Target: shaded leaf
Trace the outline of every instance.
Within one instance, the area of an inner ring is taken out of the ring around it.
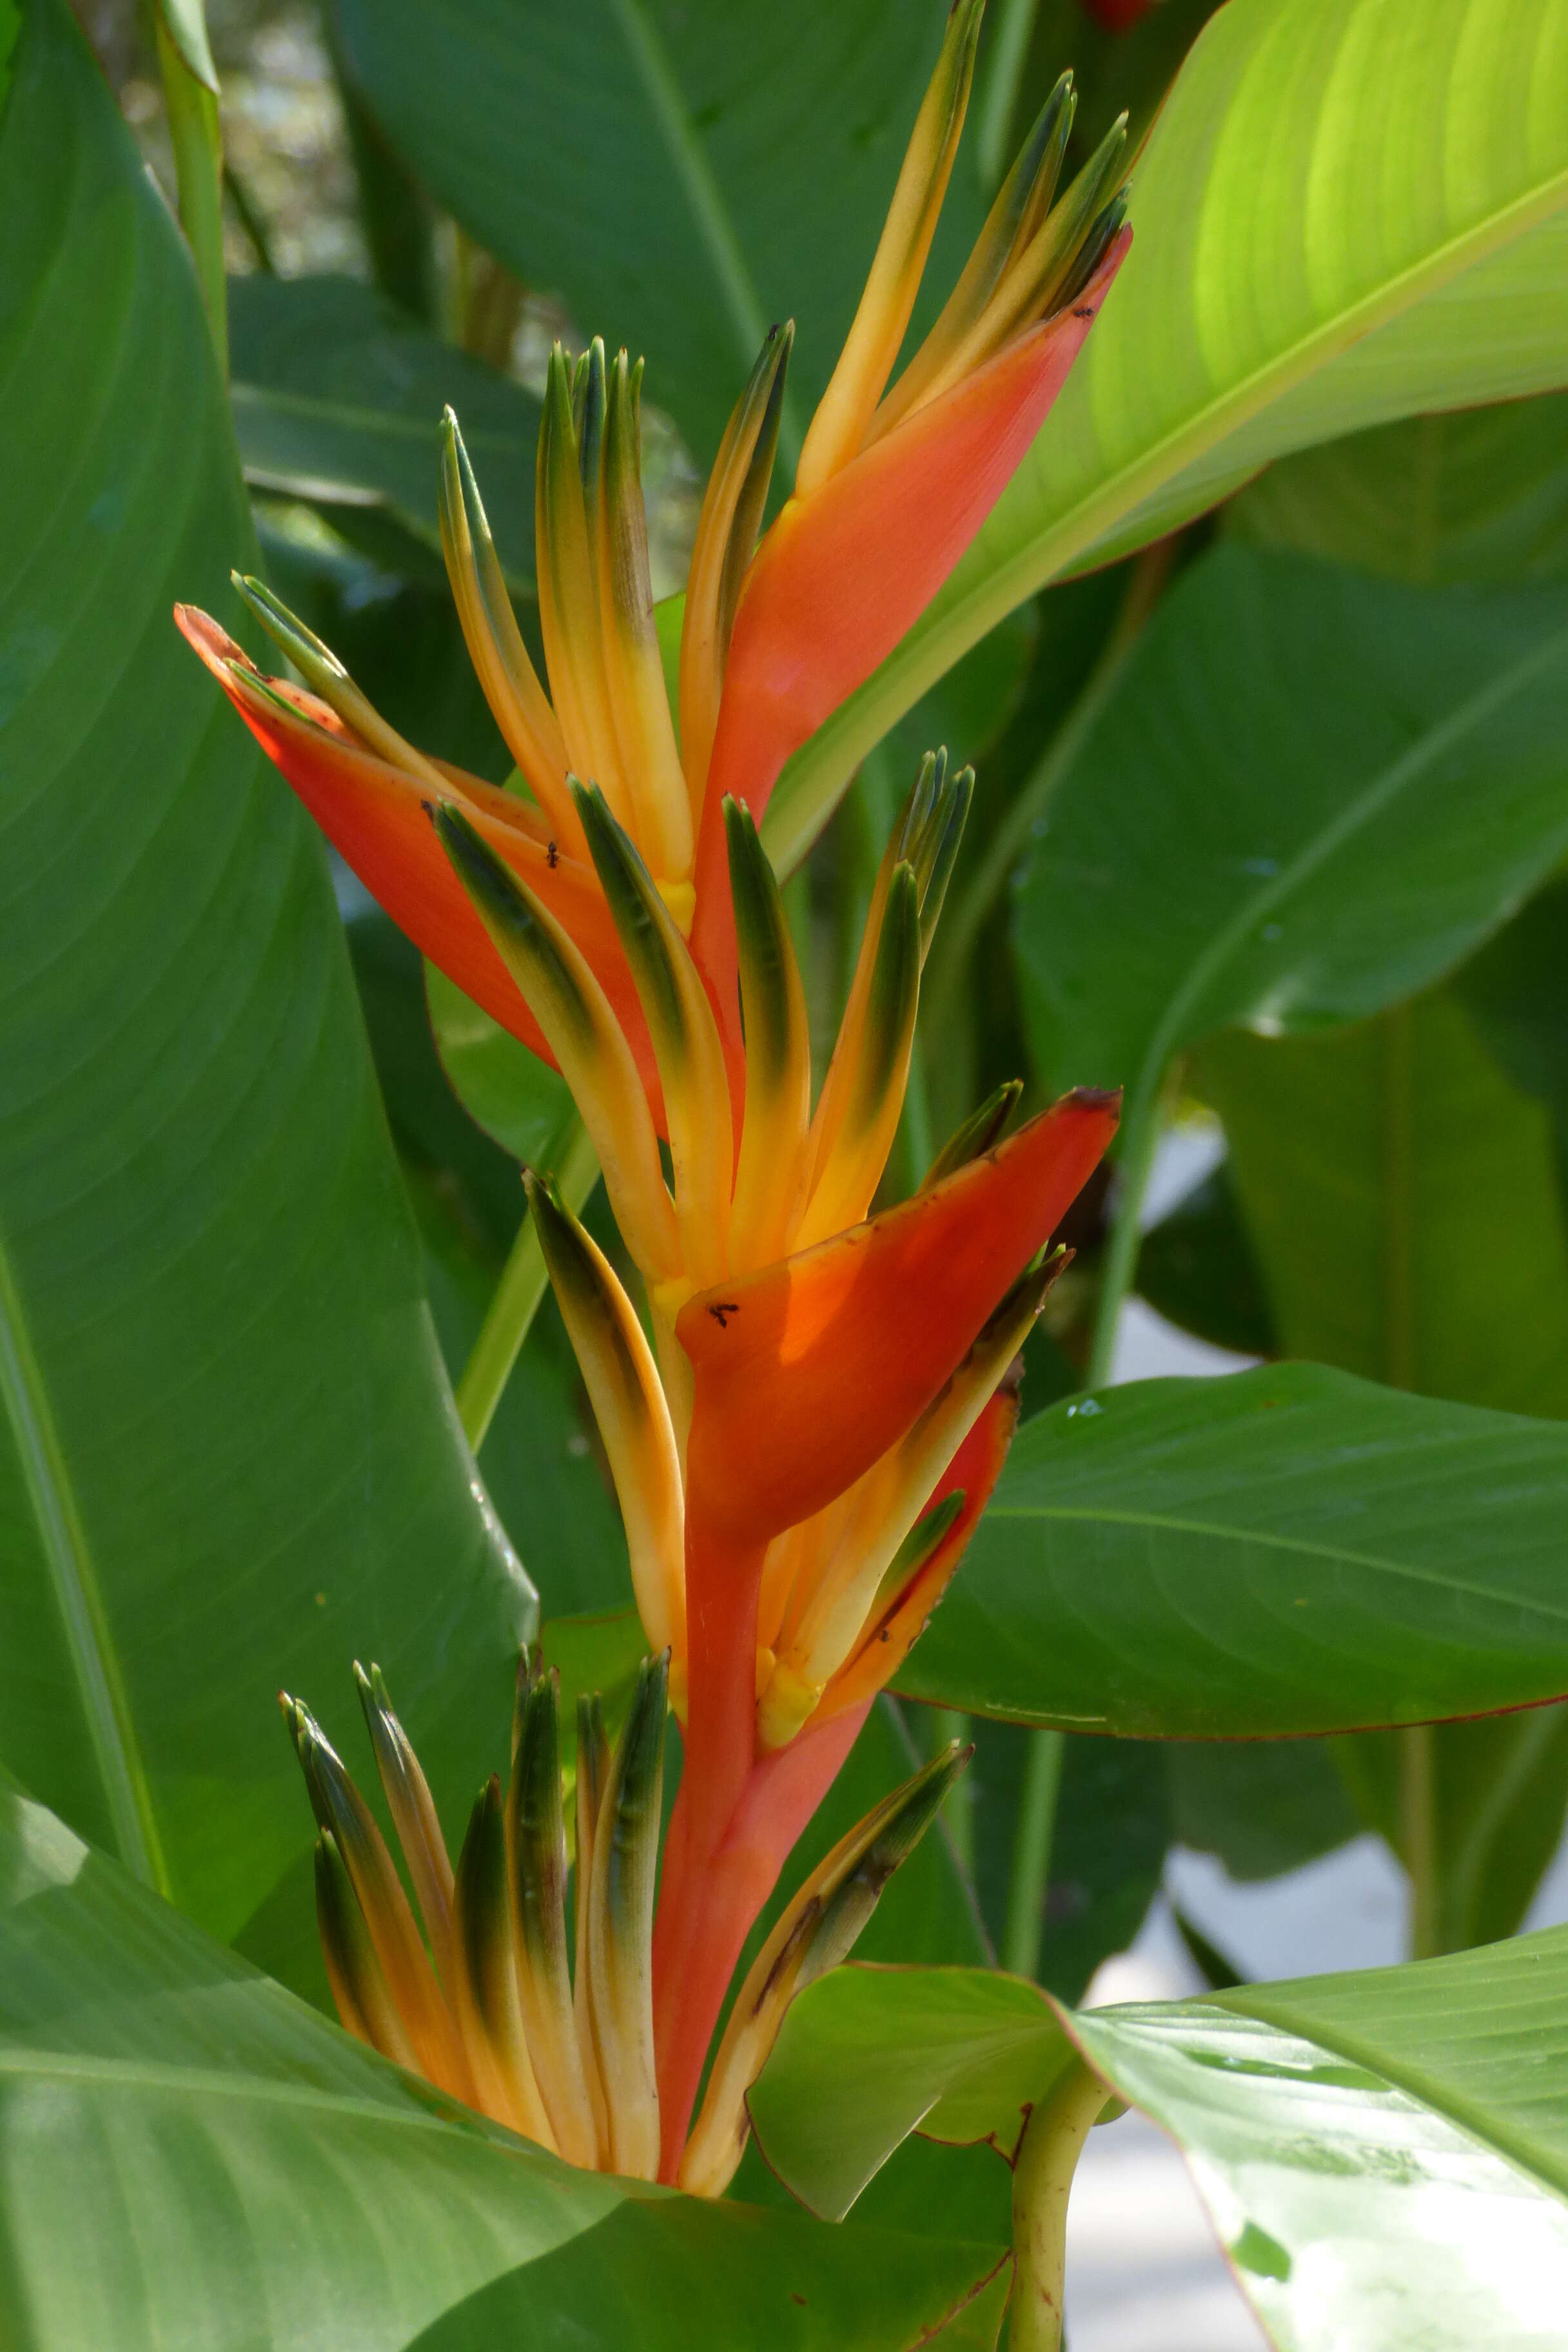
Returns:
[[[1148,1737],[1263,1737],[1479,1713],[1568,1694],[1568,1622],[1561,1590],[1561,1527],[1568,1488],[1568,1428],[1386,1391],[1321,1367],[1287,1364],[1218,1380],[1144,1381],[1054,1407],[1025,1426],[948,1597],[912,1654],[899,1686],[928,1701],[1026,1720]]]
[[[896,2352],[968,2304],[994,2268],[998,2251],[922,2235],[834,2231],[795,2216],[695,2200],[564,2166],[393,2068],[208,1940],[33,1803],[0,1792],[0,2137],[26,2160],[7,2166],[6,2265],[0,2273],[0,2326],[17,2345],[109,2344],[133,2352],[183,2341],[226,2352],[264,2342],[282,2352],[396,2352],[416,2341],[481,2352],[527,2342],[740,2347],[843,2345]]]
[[[0,499],[8,596],[0,813],[7,853],[0,1023],[0,1747],[10,1768],[221,1936],[237,1932],[310,1852],[311,1827],[272,1702],[279,1684],[324,1691],[359,1652],[384,1660],[434,1776],[459,1801],[478,1771],[485,1700],[504,1711],[511,1653],[533,1597],[484,1496],[453,1415],[319,843],[173,632],[176,595],[228,610],[228,565],[251,560],[244,490],[186,253],[66,7],[43,0],[27,13],[0,142],[9,298],[0,327],[0,418],[15,451]],[[307,1896],[291,1916],[284,1959],[309,1977],[313,1930]]]
[[[1047,1996],[1016,1976],[963,1968],[872,1968],[853,1964],[832,1972],[798,1996],[749,2102],[759,2140],[770,2164],[804,2203],[830,2220],[841,2220],[877,2170],[911,2132],[954,2143],[990,2141],[1010,2159],[1031,2104],[1045,2095],[1071,2062],[1071,2046]]]
[[[456,408],[479,478],[499,553],[513,595],[533,596],[533,462],[540,404],[519,385],[436,335],[377,290],[342,277],[279,278],[259,274],[229,280],[231,401],[246,477],[252,487],[300,498],[356,544],[370,522],[367,550],[393,568],[444,583],[438,522],[439,422],[445,404]]]
[[[588,0],[564,11],[534,0],[337,0],[351,63],[380,120],[425,182],[471,233],[524,279],[563,297],[579,331],[647,356],[648,396],[671,413],[705,468],[771,322],[793,315],[797,330],[780,445],[788,472],[854,313],[942,31],[938,12],[915,25],[895,0],[791,0],[782,9],[738,11],[715,0],[680,8]],[[934,317],[979,228],[983,210],[973,174],[960,167],[952,184],[916,324]]]
[[[1404,421],[1303,451],[1271,467],[1231,502],[1224,520],[1227,532],[1252,542],[1282,545],[1413,582],[1506,584],[1568,577],[1568,397],[1559,394]]]

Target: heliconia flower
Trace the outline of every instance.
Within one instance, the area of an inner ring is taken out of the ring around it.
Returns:
[[[305,683],[266,678],[208,617],[180,608],[180,626],[326,833],[394,919],[474,1000],[563,1073],[597,1153],[616,1223],[645,1284],[650,1336],[606,1258],[540,1175],[527,1178],[533,1224],[599,1425],[626,1524],[636,1601],[658,1657],[613,1754],[589,1713],[578,1729],[574,1970],[566,1966],[564,1836],[552,1705],[531,1689],[521,1709],[511,1788],[483,1792],[454,1874],[417,1767],[373,1682],[366,1711],[426,1932],[423,1939],[372,1819],[307,1716],[290,1713],[320,1824],[319,1909],[340,2013],[381,2049],[569,2157],[710,2189],[738,2147],[740,2100],[784,1989],[826,1960],[916,1814],[896,1809],[832,1856],[814,1897],[740,2000],[693,2138],[691,2108],[738,1957],[788,1853],[944,1590],[1000,1472],[1017,1412],[1015,1359],[1066,1255],[1047,1244],[1115,1130],[1118,1097],[1081,1089],[1005,1137],[1009,1090],[967,1121],[911,1200],[872,1213],[904,1102],[923,966],[958,850],[973,775],[928,755],[879,867],[839,1035],[815,1101],[804,989],[759,824],[784,761],[893,648],[973,541],[1058,392],[1126,249],[1120,124],[1058,200],[1074,101],[1067,77],[1051,95],[937,323],[890,386],[951,170],[972,78],[981,0],[956,0],[858,312],[804,446],[793,493],[762,540],[792,330],[771,332],[722,441],[695,534],[672,712],[651,601],[638,459],[639,369],[595,342],[575,365],[552,355],[537,455],[535,541],[547,692],[522,642],[455,418],[443,425],[442,541],[468,646],[523,789],[495,789],[416,750],[380,718],[329,649],[254,581],[239,590]],[[666,1693],[684,1728],[684,1766],[651,1916]]]
[[[902,1111],[925,954],[959,844],[973,777],[928,754],[881,864],[839,1035],[814,1108],[805,994],[777,884],[749,812],[731,798],[723,806],[743,1038],[735,1076],[696,962],[653,877],[600,793],[574,786],[578,816],[641,1004],[667,1112],[670,1180],[616,1013],[564,927],[460,811],[438,807],[434,827],[571,1087],[598,1153],[617,1224],[645,1279],[652,1344],[609,1262],[542,1177],[525,1176],[535,1230],[601,1432],[627,1532],[634,1592],[650,1643],[670,1651],[672,1702],[685,1727],[685,1763],[658,1908],[656,2005],[667,2175],[677,2162],[715,2016],[751,1922],[880,1690],[931,1616],[1000,1471],[1017,1410],[1010,1368],[1066,1256],[1041,1253],[1115,1131],[1117,1097],[1082,1089],[1004,1139],[1016,1089],[1005,1089],[965,1125],[913,1199],[868,1217]]]
[[[1000,496],[1060,389],[1127,248],[1118,124],[1060,199],[1054,201],[1076,100],[1065,75],[1046,105],[938,321],[889,390],[951,172],[970,88],[983,0],[956,0],[858,310],[803,449],[793,493],[763,539],[793,327],[772,329],[722,441],[700,510],[682,613],[676,713],[667,694],[652,601],[640,473],[640,367],[595,341],[573,366],[558,346],[549,366],[536,461],[535,543],[547,693],[520,632],[455,416],[442,424],[441,538],[468,651],[523,789],[496,789],[418,751],[381,719],[333,655],[258,582],[236,580],[241,595],[305,680],[305,688],[264,677],[215,621],[178,606],[177,622],[263,746],[360,878],[411,938],[490,1014],[540,1053],[551,1048],[441,855],[423,812],[443,806],[463,814],[571,937],[616,1014],[660,1133],[665,1120],[652,1048],[611,924],[574,796],[574,778],[589,778],[635,846],[676,931],[690,940],[731,1063],[740,1050],[723,803],[731,795],[760,821],[784,760],[884,658],[936,593]]]
[[[644,1661],[619,1738],[611,1748],[596,1694],[578,1698],[574,1862],[567,1848],[557,1674],[540,1672],[525,1654],[520,1665],[508,1786],[494,1775],[479,1793],[455,1872],[419,1766],[376,1669],[354,1670],[385,1799],[424,1922],[422,1938],[387,1847],[350,1774],[306,1707],[285,1694],[280,1702],[317,1820],[318,1926],[331,1989],[344,2029],[399,2064],[574,2164],[648,2180],[658,2177],[664,2137],[654,2056],[651,1927],[661,1816],[668,1659]],[[795,1993],[847,1954],[895,1867],[912,1851],[968,1756],[954,1744],[881,1803],[833,1850],[791,1901],[742,1987],[719,2049],[700,2118],[676,2167],[681,2187],[712,2198],[724,2192],[750,2133],[745,2101]],[[574,1959],[569,1956],[566,1905],[573,1900]]]

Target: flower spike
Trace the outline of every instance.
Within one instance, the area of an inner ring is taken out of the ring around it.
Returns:
[[[725,1262],[733,1154],[731,1097],[723,1046],[705,989],[677,925],[632,841],[614,817],[602,793],[577,785],[574,795],[585,835],[646,1018],[661,1078],[674,1174],[676,1207],[688,1266],[699,1285],[717,1278]]]
[[[493,1774],[477,1798],[455,1875],[455,1914],[460,1958],[453,2001],[475,2079],[478,2105],[526,2137],[553,2149],[556,2145],[537,2084],[523,2024],[513,1953],[504,1824],[499,1780]]]
[[[797,469],[795,495],[807,499],[857,454],[898,355],[911,314],[949,179],[968,101],[984,0],[953,0],[937,67],[923,100],[864,293],[837,366],[809,428]]]
[[[381,1833],[347,1771],[307,1709],[285,1694],[279,1700],[300,1763],[320,1830],[331,1832],[345,1867],[382,1973],[415,2050],[422,2073],[458,2097],[473,2100],[473,2083],[461,2041],[447,2009],[404,1891]]]
[[[683,1567],[684,1508],[675,1434],[656,1366],[632,1305],[604,1255],[549,1184],[527,1171],[523,1180],[536,1233],[552,1287],[584,1377],[609,1462],[627,1536],[633,1586],[640,1616],[650,1639],[685,1657],[685,1612]]]
[[[741,2159],[751,2127],[744,2100],[775,2041],[785,2011],[795,1994],[846,1957],[878,1903],[889,1878],[917,1844],[973,1751],[955,1743],[887,1799],[836,1846],[807,1879],[768,1938],[742,1987],[716,2057],[704,2104],[679,2170],[679,2185],[692,2194],[721,2195]]]
[[[679,696],[682,755],[689,787],[694,824],[700,819],[723,674],[743,580],[760,531],[775,459],[794,326],[792,321],[770,329],[752,376],[730,420],[704,499],[693,547],[681,636]]]
[[[569,2161],[592,2168],[598,2158],[598,2137],[585,2082],[574,2011],[565,1927],[567,1859],[559,1745],[559,1676],[554,1671],[533,1678],[521,1702],[518,1746],[505,1806],[505,1839],[521,2013],[540,2095],[556,2144]]]
[[[409,2071],[418,2072],[418,2055],[391,1993],[339,1848],[331,1832],[320,1832],[314,1853],[318,1928],[331,1990],[346,2031]]]
[[[610,2118],[612,2168],[631,2178],[657,2179],[660,2149],[658,2095],[655,2068],[650,1955],[655,1878],[661,1805],[668,1659],[667,1654],[642,1665],[630,1713],[611,1762],[595,1829],[587,1927],[587,1958],[593,2031]]]
[[[430,1793],[410,1742],[392,1706],[378,1666],[367,1676],[356,1659],[352,1671],[375,1754],[380,1780],[397,1836],[407,1864],[438,1977],[445,1987],[452,1985],[456,1962],[453,1943],[453,1870]]]
[[[731,798],[723,806],[739,961],[739,985],[745,1035],[745,1102],[731,1218],[731,1252],[738,1264],[765,1263],[783,1253],[795,1227],[810,1168],[811,1068],[807,1015],[803,987],[780,892],[749,811]]]
[[[452,806],[437,807],[431,819],[447,856],[568,1079],[596,1149],[617,1219],[638,1261],[668,1277],[681,1263],[672,1205],[663,1180],[652,1121],[626,1036],[595,976],[566,931],[500,860],[470,821]]]
[[[579,856],[585,851],[566,785],[566,756],[560,726],[541,686],[519,630],[476,480],[454,411],[447,407],[441,424],[440,530],[443,553],[468,649],[487,699],[517,766],[547,813],[558,836]]]
[[[638,404],[642,362],[633,370],[623,349],[608,371],[596,499],[596,555],[605,673],[623,773],[634,815],[633,836],[645,846],[652,872],[668,878],[689,875],[694,847],[692,812],[674,733],[654,623],[641,473]],[[678,886],[683,932],[690,928],[691,897],[688,883]]]

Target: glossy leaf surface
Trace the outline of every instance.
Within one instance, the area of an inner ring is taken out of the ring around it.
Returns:
[[[398,2352],[414,2343],[498,2352],[523,2342],[599,2347],[854,2347],[897,2352],[968,2305],[995,2267],[999,2251],[922,2236],[828,2230],[803,2216],[700,2202],[563,2166],[392,2068],[216,1945],[30,1802],[0,1791],[0,2167],[5,2179],[8,2258],[0,2274],[0,2330],[21,2348],[111,2343],[127,2352],[184,2342],[229,2352],[263,2342],[281,2352]]]
[[[533,459],[541,407],[520,385],[438,338],[374,289],[342,277],[278,278],[258,274],[229,280],[231,403],[247,479],[253,487],[298,498],[315,507],[351,539],[379,524],[370,547],[397,571],[408,568],[395,534],[408,534],[419,571],[443,577],[438,520],[439,424],[444,405],[455,407],[479,478],[499,554],[514,594],[533,595]]]
[[[1210,503],[1273,457],[1403,415],[1561,388],[1568,378],[1568,12],[1553,0],[1234,0],[1213,16],[1188,57],[1133,177],[1134,249],[1079,365],[1009,492],[942,594],[882,668],[795,759],[770,804],[770,835],[806,836],[862,752],[923,688],[1012,606],[1076,562],[1152,540]]]
[[[1074,2036],[1118,2092],[1170,2130],[1182,2144],[1233,2265],[1277,2343],[1295,2352],[1335,2352],[1349,2342],[1370,2352],[1470,2352],[1480,2344],[1545,2352],[1562,2338],[1561,2284],[1568,2252],[1568,1931],[1556,1929],[1436,1963],[1240,1990],[1206,2002],[1084,2013],[1071,2021]]]
[[[1521,1705],[1568,1694],[1568,1613],[1562,1592],[1562,1522],[1568,1494],[1568,1428],[1409,1396],[1315,1366],[1282,1365],[1217,1381],[1154,1380],[1058,1405],[1026,1424],[952,1589],[900,1681],[911,1695],[973,1710],[1079,1728],[1157,1737],[1255,1737],[1419,1721]]]
[[[481,1696],[504,1716],[510,1651],[532,1597],[479,1486],[453,1416],[319,843],[179,643],[169,615],[176,595],[229,611],[227,568],[251,559],[244,492],[196,289],[181,242],[65,6],[45,0],[28,10],[0,138],[7,298],[0,330],[0,415],[13,453],[0,502],[7,563],[0,637],[9,648],[0,790],[5,853],[0,1056],[0,1752],[26,1782],[220,1935],[235,1934],[310,1845],[310,1814],[273,1705],[278,1686],[337,1687],[354,1653],[382,1660],[435,1776],[460,1802],[481,1763]],[[290,1948],[314,1940],[304,1886]]]

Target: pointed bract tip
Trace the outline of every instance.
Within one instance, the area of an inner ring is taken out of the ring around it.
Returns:
[[[1123,1097],[1123,1089],[1120,1087],[1106,1088],[1080,1085],[1069,1090],[1064,1100],[1082,1108],[1108,1112],[1119,1118]]]

